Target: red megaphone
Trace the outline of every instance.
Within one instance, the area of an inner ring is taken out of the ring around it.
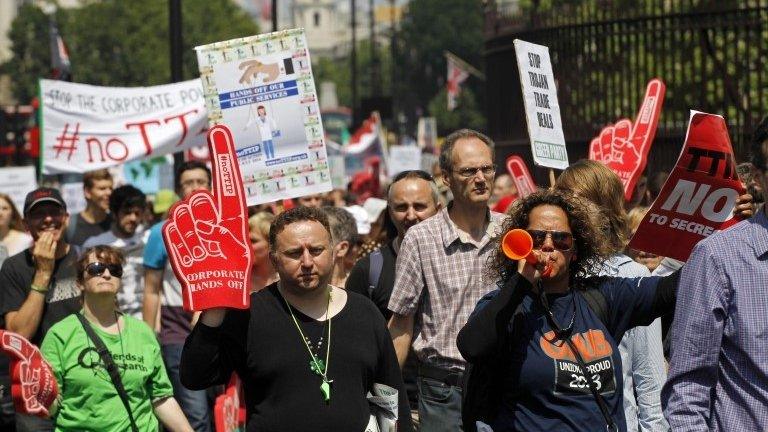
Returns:
[[[509,259],[517,261],[523,259],[524,259],[533,266],[538,262],[533,252],[533,240],[530,234],[526,231],[522,229],[512,229],[506,233],[502,239],[501,246],[502,251]]]

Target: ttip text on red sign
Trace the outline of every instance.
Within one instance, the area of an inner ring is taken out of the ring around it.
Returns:
[[[738,177],[731,144],[723,117],[699,112],[692,112],[685,144],[677,163],[657,198],[641,223],[629,244],[631,248],[686,261],[697,242],[719,230],[724,229],[738,222],[733,213],[738,196],[744,192],[744,188]]]

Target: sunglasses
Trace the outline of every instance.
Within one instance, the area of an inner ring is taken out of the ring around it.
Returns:
[[[109,270],[111,276],[118,278],[121,278],[123,274],[123,269],[122,265],[118,264],[107,264],[99,262],[93,262],[86,266],[85,270],[90,276],[94,277],[98,276],[102,276],[107,269]]]
[[[573,237],[571,233],[561,231],[543,230],[526,230],[531,236],[533,240],[533,249],[540,249],[546,240],[547,236],[551,236],[553,245],[557,250],[564,251],[568,251],[572,249],[573,245]]]
[[[65,210],[61,208],[41,208],[31,210],[25,217],[29,220],[37,223],[49,217],[55,220],[59,220],[63,218],[66,214]]]

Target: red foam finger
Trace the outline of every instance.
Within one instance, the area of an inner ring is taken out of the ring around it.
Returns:
[[[175,223],[182,237],[182,239],[193,259],[197,260],[202,259],[205,255],[205,249],[199,239],[194,230],[194,221],[189,203],[185,202],[176,207],[173,214]]]
[[[163,228],[163,235],[167,250],[174,258],[171,262],[173,264],[177,263],[183,266],[188,267],[192,265],[194,261],[190,252],[183,240],[181,233],[175,223],[167,221]]]
[[[632,125],[630,120],[626,119],[620,119],[614,126],[613,148],[616,148],[616,146],[623,147],[623,146],[629,138],[632,130]]]
[[[592,138],[589,149],[589,160],[602,161],[603,157],[602,156],[602,151],[599,138]]]
[[[665,93],[665,85],[660,79],[653,79],[648,83],[645,94],[636,118],[631,136],[631,140],[636,147],[642,152],[654,138],[664,99]]]
[[[211,156],[213,171],[213,189],[219,215],[224,220],[246,215],[246,202],[242,179],[237,159],[235,145],[231,132],[226,126],[216,125],[209,130],[208,141]]]
[[[599,138],[600,142],[601,150],[602,157],[604,162],[609,162],[612,148],[614,130],[613,129],[613,125],[608,125],[601,130]]]

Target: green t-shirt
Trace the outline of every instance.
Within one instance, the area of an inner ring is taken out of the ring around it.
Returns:
[[[130,423],[127,412],[97,352],[76,315],[72,314],[56,324],[48,331],[41,346],[42,354],[51,365],[57,380],[62,401],[55,420],[56,431],[130,431]],[[153,412],[152,402],[173,395],[172,387],[162,360],[160,348],[154,333],[145,323],[124,314],[124,326],[119,335],[109,334],[94,326],[95,333],[101,338],[119,369],[122,382],[126,390],[135,420],[140,431],[158,431],[158,421]]]

